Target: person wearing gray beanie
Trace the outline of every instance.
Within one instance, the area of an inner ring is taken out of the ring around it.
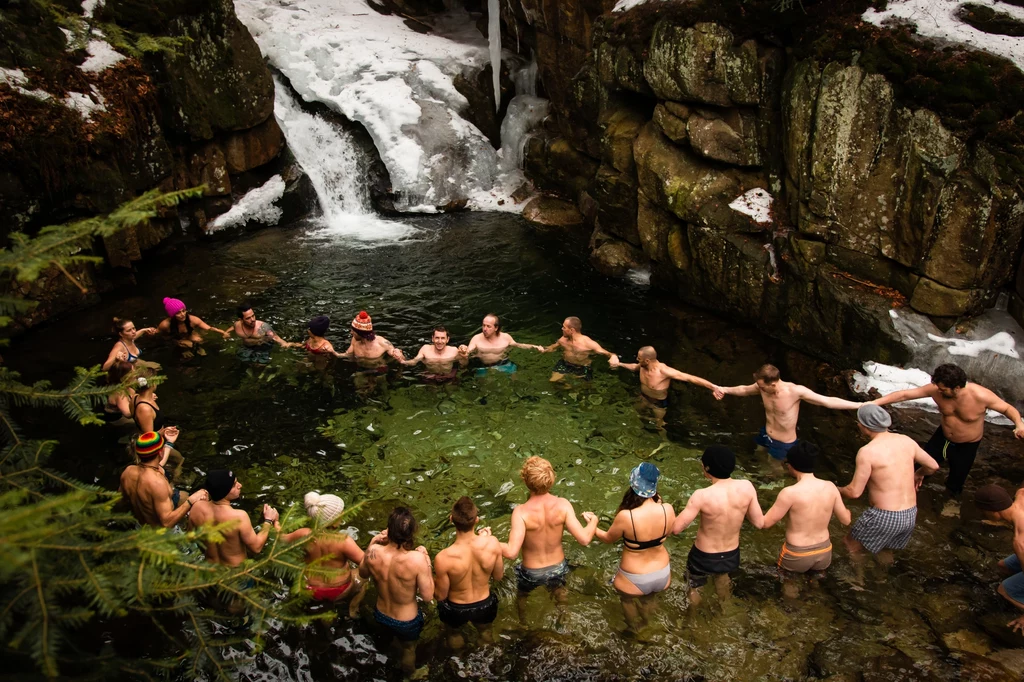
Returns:
[[[962,368],[948,363],[937,366],[931,375],[931,383],[917,388],[892,392],[871,402],[880,406],[924,398],[931,398],[940,411],[941,422],[923,448],[942,466],[948,461],[950,470],[944,486],[953,498],[959,498],[976,457],[980,442],[984,434],[986,412],[990,409],[1007,417],[1014,425],[1014,437],[1024,440],[1024,420],[1016,408],[985,387],[967,380],[967,375]],[[952,498],[943,510],[944,515],[955,514],[958,506]]]
[[[714,444],[705,450],[701,460],[704,476],[712,481],[710,486],[695,491],[690,497],[685,507],[672,524],[672,534],[679,534],[700,515],[700,522],[696,537],[687,557],[687,571],[690,603],[695,606],[701,602],[700,588],[713,576],[716,590],[722,599],[727,598],[731,583],[729,574],[740,567],[740,531],[745,517],[756,528],[762,528],[763,515],[754,486],[748,480],[731,478],[735,465],[735,455],[728,447]]]
[[[872,404],[864,404],[858,410],[858,427],[861,434],[869,438],[869,443],[860,448],[856,456],[856,467],[851,482],[839,490],[844,497],[858,499],[867,488],[871,505],[858,519],[844,541],[856,566],[859,580],[863,578],[863,549],[879,556],[880,563],[890,563],[892,559],[890,550],[906,548],[914,529],[917,515],[916,492],[924,477],[938,471],[938,463],[908,436],[888,432],[892,420],[883,408]]]

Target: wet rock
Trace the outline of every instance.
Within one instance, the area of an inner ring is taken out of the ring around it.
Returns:
[[[966,289],[968,290],[953,289],[928,278],[922,276],[914,289],[910,302],[911,306],[916,310],[927,315],[946,317],[955,317],[970,312],[977,312],[986,299],[986,292],[982,290]]]
[[[987,658],[998,663],[1013,674],[1017,680],[1024,679],[1024,649],[1005,649],[990,654]]]
[[[596,49],[598,72],[603,84],[610,87],[620,88],[645,95],[651,95],[652,91],[644,76],[643,69],[643,61],[630,46],[624,45],[615,46],[608,42],[602,42]]]
[[[687,120],[690,114],[689,108],[684,105],[668,102],[656,104],[653,116],[653,120],[659,127],[664,135],[674,142],[681,143],[688,141]]]
[[[641,244],[640,237],[637,230],[637,183],[633,173],[620,173],[609,167],[602,165],[595,176],[593,186],[593,198],[597,206],[597,219],[603,229],[637,246]]]
[[[656,262],[671,262],[679,269],[685,268],[688,263],[688,255],[679,254],[670,261],[670,236],[676,233],[682,234],[685,227],[675,216],[661,209],[647,199],[641,191],[638,196],[637,227],[641,245],[647,257]],[[677,252],[681,244],[681,239],[677,236],[675,245]]]
[[[495,149],[499,149],[501,145],[500,129],[508,104],[515,92],[515,88],[509,77],[508,68],[503,65],[499,79],[499,87],[501,100],[496,108],[494,100],[491,65],[487,64],[484,68],[474,73],[466,74],[457,74],[453,79],[453,87],[467,99],[469,106],[461,114],[464,119],[474,124],[488,139]]]
[[[758,144],[759,135],[756,115],[751,112],[734,109],[723,111],[717,111],[706,109],[698,109],[687,119],[687,133],[692,148],[702,156],[734,165],[745,166],[757,166],[762,164],[762,156]]]
[[[958,631],[945,634],[942,639],[947,648],[961,652],[968,652],[982,656],[986,655],[992,650],[987,638],[980,634],[969,630],[958,630]]]
[[[917,665],[913,659],[904,653],[900,652],[896,652],[876,658],[866,664],[862,672],[862,682],[896,682],[904,680],[918,682],[936,682],[940,679],[931,672]]]
[[[765,179],[758,174],[736,169],[725,169],[712,165],[692,152],[669,141],[652,121],[642,129],[634,144],[634,155],[640,187],[648,198],[662,208],[683,220],[718,231],[764,229],[754,225],[743,215],[729,208],[728,204],[749,188],[765,185]]]
[[[220,196],[231,195],[231,182],[226,165],[224,154],[219,145],[213,144],[207,144],[192,154],[189,160],[188,172],[189,186],[206,185],[205,196]]]
[[[579,152],[565,138],[540,135],[529,138],[525,149],[524,166],[529,176],[539,188],[551,190],[573,197],[590,186],[600,164],[592,158]]]
[[[631,269],[641,266],[644,262],[643,252],[635,246],[619,240],[609,240],[597,247],[590,255],[590,261],[597,270],[603,274],[610,276],[619,277],[624,275]]]
[[[583,225],[583,216],[573,203],[554,198],[541,196],[534,198],[524,207],[523,214],[524,219],[536,225],[548,227],[571,227]]]
[[[644,76],[658,98],[679,101],[692,101],[721,106],[742,105],[755,105],[760,101],[761,89],[760,59],[757,43],[751,40],[734,47],[734,35],[727,29],[714,23],[699,23],[688,29],[663,20],[655,27],[644,66]]]
[[[604,163],[623,173],[633,173],[635,166],[633,156],[633,143],[642,126],[647,122],[647,116],[642,112],[629,107],[619,107],[606,112],[601,116],[600,123],[604,130],[601,139],[601,157]]]
[[[961,663],[960,672],[960,679],[975,682],[1019,682],[1021,677],[1007,669],[1003,664],[992,658],[970,652],[956,652]]]
[[[268,163],[280,153],[284,145],[284,136],[275,118],[271,117],[262,123],[251,129],[228,135],[222,143],[225,164],[229,173],[236,174],[253,169]]]
[[[1008,605],[1004,608],[1005,603],[1000,596],[998,609],[982,616],[977,619],[976,624],[997,643],[1009,648],[1024,648],[1024,635],[1011,631],[1007,623],[1020,615],[1019,611],[1015,611]]]

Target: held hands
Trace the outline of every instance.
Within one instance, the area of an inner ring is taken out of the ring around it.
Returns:
[[[587,521],[588,525],[596,525],[598,522],[598,516],[592,512],[586,510],[583,514],[583,518]]]
[[[459,356],[466,357],[468,357],[468,350],[469,352],[468,346],[464,345],[460,345],[459,347],[458,345],[458,352]]]
[[[716,385],[713,388],[713,393],[714,397],[718,400],[722,400],[726,394],[722,388]]]
[[[612,353],[610,356],[608,361],[609,363],[609,367],[615,369],[613,368],[618,368],[620,364],[620,360],[617,354]]]
[[[162,429],[162,433],[164,437],[167,444],[173,446],[180,434],[179,429],[175,426],[167,426]]]
[[[406,359],[402,350],[397,348],[393,348],[389,353],[391,357],[403,363]]]
[[[492,536],[491,527],[487,526],[488,527],[483,527],[478,529],[477,534],[481,536]]]
[[[1018,439],[1024,439],[1024,424],[1019,424],[1021,425],[1016,426],[1014,430],[1014,436]]]
[[[919,489],[923,482],[925,477],[923,473],[917,472],[919,473],[915,473],[915,490],[919,490]]]
[[[221,331],[220,333],[225,340],[229,340],[231,335],[230,331]]]
[[[137,331],[137,335],[153,335],[159,332],[155,327],[148,327]]]
[[[190,495],[187,499],[191,503],[190,507],[200,501],[205,501],[209,500],[209,496],[208,492],[204,489],[200,489]]]
[[[263,518],[267,521],[274,524],[276,527],[279,517],[279,513],[274,508],[267,504],[264,504],[263,511]]]
[[[385,529],[379,533],[371,538],[369,544],[368,542],[368,547],[375,544],[379,544],[383,545],[387,544],[387,530]]]

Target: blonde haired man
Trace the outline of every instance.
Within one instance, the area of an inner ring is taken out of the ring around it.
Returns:
[[[508,542],[502,544],[502,553],[505,559],[515,559],[522,551],[522,562],[514,567],[520,591],[527,592],[539,586],[562,587],[569,569],[562,546],[563,531],[567,530],[584,547],[594,539],[598,520],[595,515],[585,527],[579,521],[569,500],[551,494],[550,490],[556,479],[552,464],[539,456],[531,456],[524,463],[520,474],[530,493],[528,501],[513,509]]]

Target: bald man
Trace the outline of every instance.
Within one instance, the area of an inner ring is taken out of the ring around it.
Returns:
[[[641,395],[643,400],[652,410],[659,421],[663,421],[668,405],[668,396],[671,380],[691,383],[712,391],[721,390],[715,385],[700,377],[679,371],[658,360],[655,348],[646,345],[638,351],[636,363],[621,363],[617,355],[613,354],[609,360],[609,367],[626,369],[632,372],[640,371]]]

